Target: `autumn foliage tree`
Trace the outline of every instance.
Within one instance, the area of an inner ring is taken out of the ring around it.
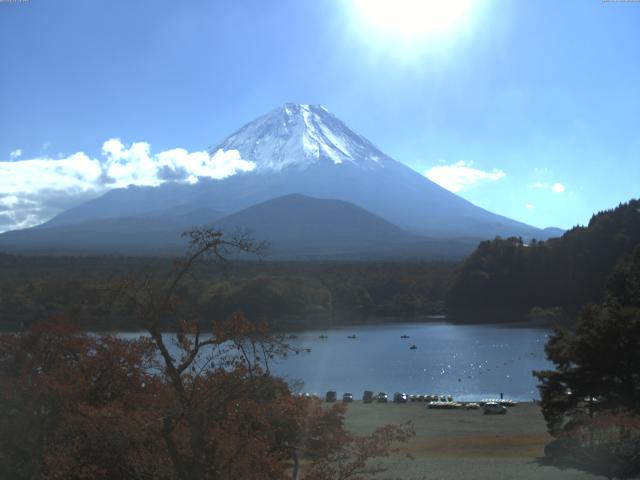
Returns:
[[[198,260],[225,263],[233,252],[259,254],[262,247],[243,235],[229,237],[211,230],[189,231],[190,249],[165,279],[148,277],[120,282],[112,290],[114,301],[134,311],[143,322],[148,334],[132,338],[81,333],[62,317],[34,327],[30,331],[0,336],[0,478],[25,479],[232,479],[307,478],[313,480],[360,478],[370,458],[388,453],[393,442],[406,440],[413,434],[410,425],[385,427],[366,437],[352,435],[343,428],[344,406],[323,407],[317,400],[294,396],[286,383],[270,374],[269,363],[291,350],[279,336],[235,313],[229,320],[212,323],[207,331],[181,295],[181,284]]]
[[[143,478],[135,473],[141,470],[162,479],[166,464],[156,455],[160,446],[155,438],[158,412],[147,407],[152,400],[161,396],[161,380],[150,373],[156,364],[154,347],[147,338],[131,342],[111,336],[91,336],[79,333],[61,318],[49,323],[35,326],[31,331],[16,335],[1,335],[0,340],[0,407],[3,413],[0,418],[0,478]]]

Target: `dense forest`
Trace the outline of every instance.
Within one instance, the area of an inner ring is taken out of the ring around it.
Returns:
[[[246,261],[220,266],[204,262],[194,267],[189,277],[184,281],[182,295],[204,321],[221,320],[238,311],[243,311],[250,319],[268,322],[272,327],[290,329],[361,322],[374,317],[389,319],[442,314],[449,279],[456,264],[424,262],[284,262]],[[114,301],[114,293],[123,283],[143,279],[159,283],[171,273],[172,261],[166,258],[122,257],[25,257],[0,254],[0,328],[6,330],[22,329],[34,323],[62,313],[70,315],[81,328],[103,330],[141,328],[140,321]]]
[[[613,209],[594,214],[587,227],[576,227],[566,232],[561,238],[551,239],[544,242],[532,240],[528,245],[520,238],[497,239],[482,242],[474,253],[470,255],[456,271],[447,300],[448,309],[462,319],[470,314],[477,318],[479,314],[501,311],[508,315],[519,314],[528,314],[532,317],[550,316],[572,318],[584,304],[603,301],[607,280],[618,263],[627,261],[627,257],[640,242],[640,200],[632,200]]]
[[[526,243],[520,238],[495,239],[481,242],[476,250],[461,264],[446,262],[339,262],[317,261],[279,262],[260,260],[230,262],[220,266],[205,262],[196,266],[182,285],[182,296],[202,321],[221,320],[240,310],[253,320],[266,322],[274,329],[290,329],[328,326],[382,319],[386,321],[447,314],[452,321],[486,321],[530,319],[544,324],[571,322],[584,304],[603,301],[606,284],[612,272],[640,242],[640,200],[633,200],[614,209],[594,214],[587,227],[574,227],[560,238]],[[71,316],[76,324],[87,330],[141,329],[140,321],[114,301],[114,292],[132,281],[161,282],[171,274],[173,261],[166,258],[136,257],[31,257],[0,254],[0,330],[18,330],[61,313]]]

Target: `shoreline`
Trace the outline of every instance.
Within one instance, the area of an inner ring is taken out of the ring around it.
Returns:
[[[335,329],[341,329],[374,326],[379,325],[410,324],[422,324],[426,325],[439,324],[446,324],[464,326],[485,326],[515,328],[551,329],[558,325],[554,323],[536,321],[520,320],[502,321],[497,319],[478,321],[462,321],[445,314],[401,317],[403,316],[368,316],[361,320],[345,321],[311,321],[305,320],[286,323],[279,321],[274,325],[269,325],[269,332],[277,334],[291,334],[303,332],[318,332]],[[130,328],[119,327],[119,328],[106,330],[92,328],[82,329],[80,332],[94,334],[143,333],[147,331],[138,327]],[[0,333],[17,333],[27,331],[29,327],[17,329],[10,329],[0,328]],[[175,333],[175,330],[167,329],[165,333]]]

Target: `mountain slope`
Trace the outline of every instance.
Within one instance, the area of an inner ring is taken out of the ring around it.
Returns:
[[[291,194],[261,203],[235,213],[214,222],[215,227],[223,231],[249,230],[256,239],[266,240],[269,244],[268,257],[272,259],[284,258],[313,259],[380,259],[403,258],[442,259],[461,259],[473,250],[477,243],[466,239],[435,240],[409,233],[379,217],[349,202],[314,198],[298,194]]]
[[[36,229],[45,229],[105,219],[140,218],[172,218],[177,210],[194,212],[204,209],[200,217],[196,214],[190,216],[193,224],[203,224],[211,220],[210,211],[217,211],[218,217],[231,214],[265,201],[292,194],[301,194],[317,198],[341,200],[352,203],[413,234],[442,239],[454,238],[481,239],[512,235],[542,239],[557,234],[555,230],[545,231],[484,210],[432,182],[413,170],[387,156],[366,139],[355,133],[336,117],[320,106],[287,104],[244,126],[211,149],[212,154],[219,150],[237,150],[242,158],[255,164],[255,170],[219,180],[202,178],[195,184],[166,183],[158,187],[133,187],[113,190],[98,198],[64,212]]]
[[[0,235],[0,251],[23,254],[32,253],[43,255],[73,255],[104,254],[155,255],[174,254],[185,249],[187,243],[179,236],[184,229],[179,223],[166,221],[158,218],[110,218],[108,219],[89,220],[77,223],[54,226],[50,228],[36,228],[6,232]]]
[[[298,239],[307,237],[320,238],[342,237],[351,242],[380,239],[395,239],[413,236],[390,223],[353,204],[341,200],[318,199],[298,194],[291,194],[258,204],[218,220],[215,225],[226,231],[233,227],[248,228],[258,233],[262,233],[264,238],[287,238]]]
[[[42,254],[87,254],[178,255],[186,249],[186,240],[180,236],[184,230],[201,225],[212,227],[231,234],[236,231],[249,231],[257,241],[268,242],[267,259],[386,259],[393,258],[460,259],[472,251],[477,243],[463,239],[440,241],[413,235],[353,204],[338,200],[317,199],[297,194],[292,194],[263,202],[217,220],[211,219],[201,224],[191,222],[192,214],[177,215],[168,220],[161,218],[126,218],[91,220],[79,223],[10,232],[0,235],[0,249],[18,253],[31,252]]]
[[[390,252],[399,245],[414,244],[422,239],[404,231],[392,224],[351,203],[337,200],[317,199],[297,194],[291,194],[258,204],[216,221],[215,226],[223,231],[230,232],[239,229],[250,230],[255,238],[265,240],[270,244],[269,255],[273,257],[362,255],[375,253]]]

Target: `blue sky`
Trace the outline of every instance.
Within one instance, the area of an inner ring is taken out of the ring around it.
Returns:
[[[353,0],[283,1],[115,1],[20,0],[0,4],[0,125],[0,230],[32,224],[103,191],[86,185],[95,181],[91,160],[103,161],[105,141],[120,138],[125,150],[135,142],[150,155],[179,148],[184,162],[250,120],[286,102],[321,104],[391,156],[487,209],[538,226],[569,227],[587,222],[593,213],[640,195],[640,2],[562,1],[511,2],[487,1],[473,5],[461,23],[440,35],[410,37],[369,24]],[[60,158],[67,162],[54,171],[68,176],[60,181],[46,164]],[[20,208],[31,209],[29,214],[18,215]],[[65,192],[50,193],[62,185]]]

